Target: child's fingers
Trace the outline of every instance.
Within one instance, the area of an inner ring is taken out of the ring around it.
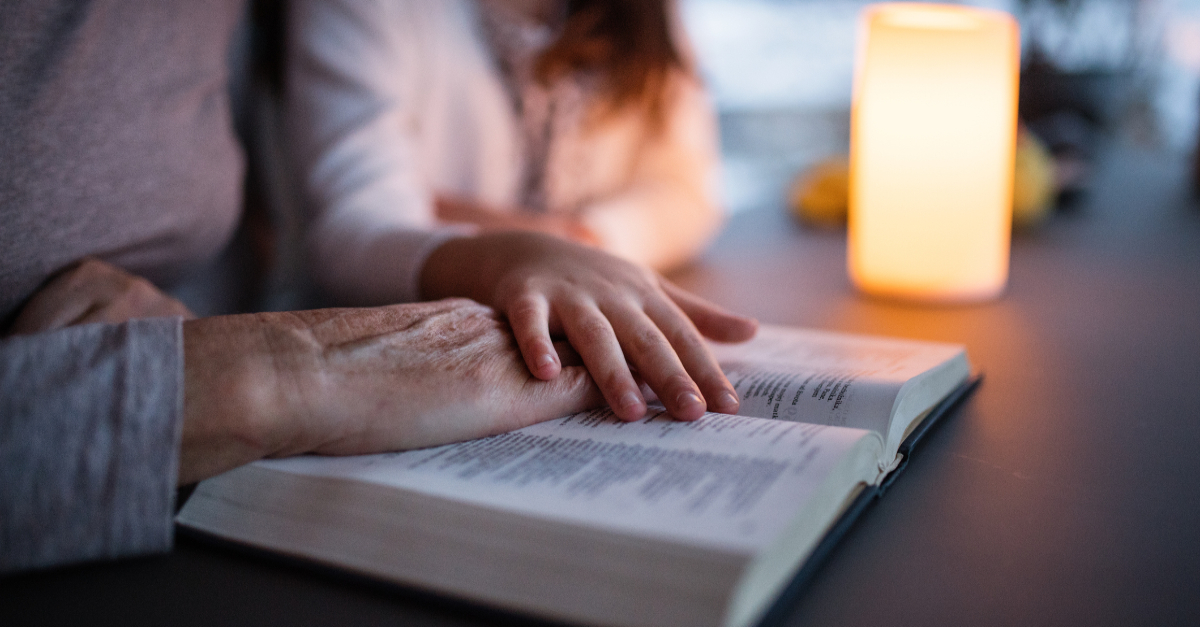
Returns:
[[[702,416],[706,408],[704,396],[685,367],[675,349],[657,324],[640,309],[630,306],[619,306],[605,311],[627,358],[637,369],[639,375],[655,393],[671,415],[680,420],[694,420]],[[676,314],[678,322],[690,327],[681,314]],[[693,328],[685,332],[700,340]]]
[[[659,282],[664,291],[695,325],[698,331],[707,338],[723,342],[736,342],[748,340],[757,332],[758,322],[752,318],[731,313],[662,279]]]
[[[669,301],[663,300],[656,303],[648,303],[645,309],[648,316],[670,342],[669,347],[700,390],[710,411],[736,414],[740,405],[736,392],[696,329],[680,309]]]
[[[611,408],[621,419],[629,421],[641,419],[645,414],[646,408],[645,402],[634,379],[609,321],[591,301],[555,304],[568,339],[580,356]]]
[[[536,377],[543,380],[551,380],[559,374],[562,365],[550,336],[548,328],[549,306],[545,298],[539,294],[530,293],[516,298],[509,306],[505,312],[525,362],[531,373]]]

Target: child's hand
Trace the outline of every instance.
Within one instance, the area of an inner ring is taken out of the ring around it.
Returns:
[[[646,406],[635,376],[646,382],[674,417],[684,420],[696,419],[706,410],[736,414],[739,404],[736,393],[718,366],[700,335],[721,341],[739,341],[751,338],[758,327],[754,320],[729,313],[674,286],[651,271],[602,252],[543,235],[531,233],[495,233],[448,241],[431,254],[422,273],[421,288],[425,298],[467,296],[494,307],[507,316],[529,370],[537,377],[548,381],[559,373],[561,365],[552,344],[552,335],[565,335],[582,359],[615,413],[626,421],[643,418]]]

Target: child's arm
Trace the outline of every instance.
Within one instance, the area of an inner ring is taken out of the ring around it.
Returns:
[[[551,334],[565,336],[579,353],[606,398],[623,418],[640,418],[646,405],[634,378],[635,370],[677,418],[696,418],[705,409],[736,412],[737,397],[702,341],[702,334],[727,341],[752,336],[755,326],[751,320],[726,313],[663,282],[652,272],[597,251],[539,234],[493,233],[464,238],[426,229],[396,209],[397,204],[428,209],[429,199],[416,179],[412,145],[405,140],[404,98],[412,98],[390,75],[418,70],[402,63],[417,63],[399,34],[388,29],[392,20],[422,18],[398,13],[413,7],[360,0],[309,0],[292,4],[291,90],[300,90],[294,123],[315,125],[293,129],[305,138],[301,157],[313,159],[306,171],[308,192],[322,209],[312,232],[317,244],[317,267],[325,285],[345,300],[362,305],[415,299],[466,296],[495,307],[508,318],[530,371],[542,379],[555,378],[561,366],[550,344]]]
[[[431,195],[421,176],[420,151],[415,137],[413,77],[432,70],[420,46],[405,35],[421,24],[420,15],[413,15],[422,3],[369,0],[300,0],[289,5],[288,77],[288,138],[311,217],[307,228],[315,281],[344,304],[367,305],[414,301],[417,297],[417,275],[424,257],[449,235],[461,235],[465,230],[435,227]]]

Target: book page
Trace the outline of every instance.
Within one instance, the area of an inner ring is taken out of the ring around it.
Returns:
[[[867,429],[886,436],[897,395],[908,380],[933,368],[962,352],[960,346],[765,326],[750,343],[731,345],[712,344],[719,362],[742,399],[740,415]]]
[[[368,481],[512,511],[661,538],[679,540],[739,551],[754,551],[776,537],[837,466],[851,456],[866,460],[864,468],[871,467],[883,444],[875,434],[857,430],[712,414],[690,423],[673,420],[660,411],[636,423],[621,423],[607,409],[587,412],[479,440],[415,451],[359,457],[303,457],[257,463],[263,467],[294,473]]]

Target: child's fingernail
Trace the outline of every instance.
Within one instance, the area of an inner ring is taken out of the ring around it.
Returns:
[[[698,406],[703,410],[704,408],[702,399],[696,394],[690,391],[686,391],[678,395],[677,400],[680,410],[686,411]]]
[[[635,393],[631,392],[627,392],[620,398],[620,405],[623,410],[631,412],[635,410],[641,410],[641,398]]]
[[[718,403],[718,407],[727,412],[734,412],[739,408],[740,404],[735,394],[729,391],[724,391],[719,396]]]
[[[539,371],[543,371],[554,366],[555,361],[554,357],[549,354],[543,354],[537,358],[537,367]]]

